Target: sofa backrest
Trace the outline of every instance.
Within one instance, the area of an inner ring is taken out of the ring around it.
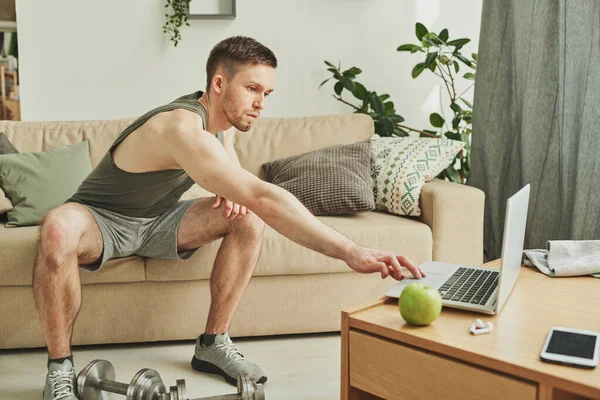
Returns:
[[[89,141],[92,166],[96,166],[118,135],[131,123],[136,119],[133,118],[126,119],[102,121],[44,122],[0,121],[0,132],[4,132],[15,148],[21,152],[28,152],[43,151],[83,141]]]
[[[368,116],[363,114],[350,114],[295,118],[259,118],[249,132],[234,132],[234,144],[242,166],[259,177],[265,177],[261,166],[267,162],[338,144],[348,144],[368,139],[374,132],[373,120]],[[28,122],[0,121],[0,132],[4,132],[13,145],[21,152],[43,151],[87,140],[90,144],[91,165],[96,166],[115,139],[135,118],[124,119],[100,121],[40,122]]]
[[[244,168],[263,179],[265,175],[262,167],[264,163],[334,145],[355,143],[370,138],[374,133],[374,124],[372,118],[364,114],[350,114],[348,115],[335,115],[295,118],[262,118],[257,119],[252,129],[247,132],[236,131],[234,137],[234,143],[240,162]]]

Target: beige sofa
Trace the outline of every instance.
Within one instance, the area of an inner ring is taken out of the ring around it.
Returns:
[[[83,285],[83,305],[74,330],[73,344],[121,343],[192,339],[203,331],[209,307],[209,276],[220,241],[205,246],[187,261],[167,261],[131,257],[109,261],[99,273],[80,272]],[[230,334],[235,337],[244,336],[339,331],[341,309],[377,299],[395,282],[390,278],[382,280],[378,274],[363,275],[353,272],[341,261],[328,258],[293,243],[267,226],[262,252],[257,267],[230,327]],[[340,217],[318,217],[325,223],[362,245],[391,250],[409,257],[418,263],[431,260],[477,264],[482,262],[484,194],[476,189],[435,179],[426,184],[421,196],[422,217],[408,218],[376,212]],[[250,133],[236,133],[235,146],[243,167],[262,177],[261,165],[265,162],[332,145],[357,142],[373,135],[373,122],[368,116],[355,114],[304,118],[259,119]],[[0,224],[0,349],[45,346],[32,297],[32,271],[40,227],[6,228]],[[61,122],[22,122],[0,121],[0,128],[20,152],[40,151],[88,140],[92,164],[96,165],[114,139],[133,119],[107,121]],[[183,198],[191,198],[211,195],[196,185]]]

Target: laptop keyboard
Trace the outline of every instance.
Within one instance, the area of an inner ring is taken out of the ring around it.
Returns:
[[[461,267],[438,289],[441,295],[443,300],[450,300],[464,303],[485,305],[491,295],[494,291],[498,282],[499,272],[494,270],[483,270]]]

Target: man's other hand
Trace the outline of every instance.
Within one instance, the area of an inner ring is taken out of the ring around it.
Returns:
[[[216,197],[215,204],[211,208],[214,210],[218,209],[223,204],[223,214],[224,218],[231,220],[242,217],[251,212],[246,207],[232,202],[224,198],[217,194]]]

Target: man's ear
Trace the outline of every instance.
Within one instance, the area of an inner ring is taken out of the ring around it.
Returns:
[[[221,94],[223,90],[223,80],[224,80],[223,76],[219,74],[215,74],[213,77],[212,82],[212,90],[216,93]]]

